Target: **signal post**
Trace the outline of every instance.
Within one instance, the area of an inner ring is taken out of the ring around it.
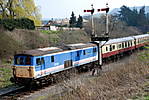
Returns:
[[[105,36],[97,36],[97,34],[95,34],[94,27],[93,15],[94,11],[93,4],[91,5],[92,9],[90,10],[84,10],[84,12],[91,12],[92,29],[91,40],[93,43],[97,44],[98,48],[98,63],[97,68],[94,64],[93,66],[95,66],[92,72],[92,75],[96,74],[95,73],[95,71],[98,75],[101,69],[102,71],[102,49],[103,45],[101,43],[102,41],[106,41],[104,44],[109,40],[109,30],[108,25],[109,27],[108,23],[109,25],[108,20],[108,15],[109,9],[108,4],[106,4],[106,8],[97,9],[98,12],[105,11],[106,11],[106,31],[104,35]]]

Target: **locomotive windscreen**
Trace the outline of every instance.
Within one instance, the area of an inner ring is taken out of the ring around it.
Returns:
[[[32,57],[31,56],[27,56],[19,55],[20,56],[15,56],[14,60],[14,64],[17,65],[32,65]]]

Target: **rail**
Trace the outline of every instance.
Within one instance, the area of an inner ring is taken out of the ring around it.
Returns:
[[[24,88],[24,86],[13,86],[11,87],[0,89],[0,97],[7,94],[11,93]]]

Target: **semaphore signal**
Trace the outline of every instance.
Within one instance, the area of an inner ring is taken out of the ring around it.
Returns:
[[[109,12],[109,8],[100,8],[102,9],[97,9],[98,12],[102,11],[106,11],[107,14]]]
[[[91,10],[84,10],[84,12],[91,12],[92,16],[94,12],[93,3],[92,6],[91,4],[92,8]]]
[[[104,35],[105,36],[97,36],[97,34],[95,34],[94,30],[94,26],[93,15],[94,11],[93,4],[92,5],[91,4],[92,8],[91,10],[84,10],[84,12],[91,12],[91,16],[92,26],[92,32],[91,41],[93,42],[98,41],[97,46],[99,47],[98,52],[98,63],[99,67],[97,68],[101,69],[102,69],[102,47],[109,39],[109,35],[108,22],[108,15],[109,9],[108,4],[106,4],[106,8],[97,9],[98,12],[102,11],[106,11],[106,31]],[[106,41],[103,45],[101,42],[101,41]],[[94,67],[93,73],[94,75],[95,69]],[[101,52],[99,51],[100,49],[101,51]],[[98,73],[98,69],[97,70]]]
[[[92,36],[90,37],[94,37],[95,35],[94,28],[93,15],[94,11],[93,4],[91,6],[91,10],[84,10],[84,12],[91,12],[91,16],[92,26],[92,35],[91,33]]]
[[[102,11],[106,11],[106,31],[105,35],[109,35],[109,26],[108,28],[109,24],[108,26],[109,22],[108,24],[109,19],[108,18],[108,14],[109,10],[108,3],[106,4],[106,8],[97,9],[98,12]]]

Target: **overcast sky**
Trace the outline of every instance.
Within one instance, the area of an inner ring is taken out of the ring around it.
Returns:
[[[122,6],[122,5],[131,6],[129,7],[142,6],[149,6],[149,0],[35,0],[36,5],[39,6],[39,7],[41,11],[42,17],[43,19],[60,18],[70,18],[71,12],[74,11],[74,12],[77,17],[80,13],[80,15],[86,14],[82,11],[85,9],[89,9],[91,8],[91,4],[94,4],[94,7],[95,9],[102,8],[106,7],[106,3],[110,4],[109,5],[111,11],[114,8],[118,8]]]

